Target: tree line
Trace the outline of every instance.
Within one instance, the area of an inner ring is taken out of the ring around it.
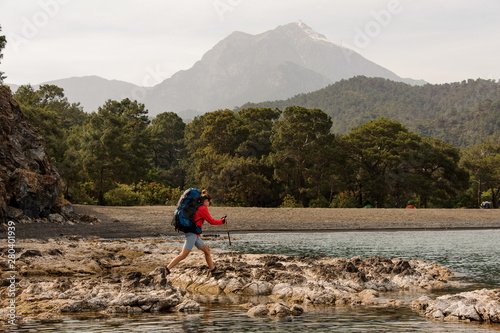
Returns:
[[[37,127],[61,176],[64,197],[75,203],[109,205],[175,204],[183,190],[189,187],[204,188],[211,192],[217,204],[231,206],[292,207],[404,207],[410,203],[420,207],[477,207],[481,200],[490,200],[496,205],[500,189],[500,143],[486,142],[464,151],[438,138],[424,137],[410,130],[398,121],[380,117],[356,126],[344,134],[334,134],[332,117],[320,109],[300,106],[289,106],[283,109],[250,106],[239,111],[219,110],[199,116],[187,124],[174,112],[165,112],[150,120],[143,104],[127,99],[120,101],[109,100],[95,112],[87,114],[76,104],[68,102],[61,87],[43,84],[37,91],[28,85],[19,88],[14,95],[32,124]]]

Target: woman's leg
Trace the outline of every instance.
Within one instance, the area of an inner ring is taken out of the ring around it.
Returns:
[[[168,264],[167,268],[170,270],[175,266],[181,261],[187,257],[191,251],[184,248],[183,248],[180,254],[176,257]]]
[[[208,265],[210,270],[212,270],[216,267],[215,266],[212,260],[210,252],[210,249],[208,245],[205,245],[201,247],[200,250],[204,252],[206,261]]]
[[[187,233],[185,234],[186,240],[182,249],[181,253],[170,262],[167,267],[168,271],[169,271],[181,261],[187,257],[191,251],[198,237],[196,234],[192,233]]]

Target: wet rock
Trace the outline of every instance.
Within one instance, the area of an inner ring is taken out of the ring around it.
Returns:
[[[176,307],[176,310],[180,312],[196,312],[200,310],[200,305],[196,302],[192,300],[188,299],[185,299],[183,302]]]
[[[448,321],[483,321],[487,322],[500,323],[500,289],[489,290],[487,289],[473,291],[460,293],[455,295],[446,295],[438,297],[434,300],[426,296],[421,297],[411,303],[411,307],[416,311],[423,313],[426,317],[436,319]]]
[[[259,306],[252,307],[252,308],[248,310],[247,314],[251,317],[261,317],[266,316],[270,313],[265,305],[257,305]]]
[[[263,305],[263,304],[255,306],[249,309],[247,313],[250,317],[260,317],[269,316],[280,317],[297,316],[303,314],[304,311],[303,308],[295,304],[290,307],[282,303],[268,303],[270,304]]]
[[[401,306],[397,301],[384,299],[383,293],[387,291],[424,290],[452,286],[447,278],[452,273],[439,265],[418,260],[407,260],[376,257],[367,258],[357,257],[350,259],[321,256],[301,257],[246,255],[238,256],[234,262],[227,260],[217,260],[218,254],[214,253],[217,267],[225,273],[217,277],[210,274],[202,255],[195,253],[173,269],[170,275],[162,277],[161,270],[178,252],[163,244],[164,240],[145,240],[141,239],[111,240],[66,236],[52,239],[48,242],[29,240],[19,240],[17,244],[20,253],[27,253],[17,264],[20,280],[15,284],[19,286],[19,315],[39,316],[45,313],[98,312],[104,314],[138,314],[146,312],[187,311],[198,311],[200,305],[186,297],[187,293],[208,297],[224,294],[236,304],[241,301],[266,299],[275,303],[264,304],[268,315],[285,316],[294,315],[293,304],[299,306]],[[257,316],[265,311],[260,308],[250,312]],[[432,315],[440,316],[438,310]],[[444,318],[445,311],[440,310]]]

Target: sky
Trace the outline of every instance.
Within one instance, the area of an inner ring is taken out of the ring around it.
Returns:
[[[240,31],[256,35],[283,25],[300,20],[335,44],[350,48],[370,60],[405,78],[421,79],[434,84],[454,82],[478,78],[500,80],[500,0],[235,0],[41,0],[0,0],[0,34],[7,37],[7,44],[0,62],[0,69],[7,77],[4,82],[12,84],[36,84],[69,77],[95,75],[108,79],[122,80],[141,86],[154,86],[181,70],[188,69],[216,44],[234,31]]]

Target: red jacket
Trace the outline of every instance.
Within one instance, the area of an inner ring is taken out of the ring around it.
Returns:
[[[223,223],[223,219],[217,220],[213,219],[210,214],[207,206],[203,204],[199,207],[194,216],[194,220],[201,230],[202,228],[204,220],[213,225],[222,225]]]

